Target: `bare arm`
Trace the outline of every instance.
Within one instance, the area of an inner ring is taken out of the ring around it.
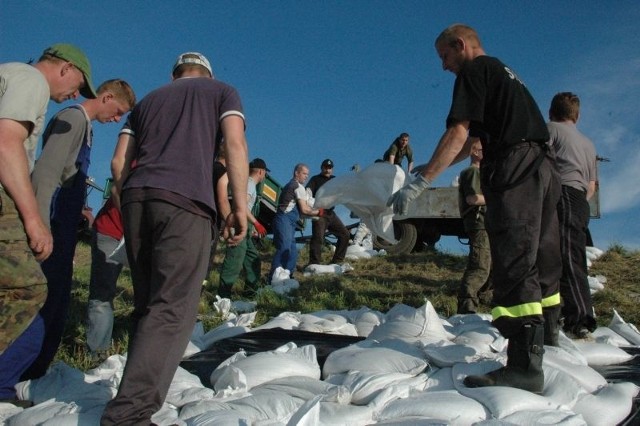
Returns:
[[[396,155],[389,155],[388,162],[389,163],[393,165],[394,164],[395,156]]]
[[[470,145],[467,141],[469,122],[460,122],[453,125],[447,129],[441,138],[431,158],[425,167],[421,172],[422,176],[429,181],[432,182],[448,167],[456,161],[460,161],[469,155]]]
[[[410,163],[409,161],[408,168],[408,172],[411,173],[413,169],[414,165],[413,161],[411,161]]]
[[[486,204],[485,201],[484,195],[480,194],[472,194],[474,195],[469,195],[465,197],[465,200],[468,205],[481,206]]]
[[[38,261],[42,261],[49,257],[53,248],[52,235],[40,216],[37,204],[30,180],[27,158],[23,143],[29,135],[30,123],[16,121],[8,119],[0,119],[0,182],[15,203],[26,232],[29,245]]]
[[[597,181],[593,180],[594,181],[590,181],[588,187],[586,197],[587,201],[588,201],[592,198],[596,191],[597,185]]]
[[[235,115],[231,115],[224,118],[221,123],[221,127],[226,147],[226,165],[229,182],[229,186],[233,201],[232,210],[229,216],[223,232],[223,237],[227,240],[228,244],[235,245],[239,243],[245,238],[247,231],[247,196],[248,166],[248,151],[244,129],[244,120],[239,116]]]
[[[297,205],[299,210],[301,214],[308,216],[319,216],[320,214],[320,210],[318,209],[314,209],[309,206],[306,199],[297,199]]]
[[[120,133],[111,163],[111,171],[113,179],[113,184],[111,189],[111,193],[115,206],[120,210],[120,196],[123,184],[130,171],[131,166],[135,153],[135,139],[131,134],[125,133]]]
[[[227,218],[231,213],[231,205],[229,201],[228,192],[228,176],[225,172],[218,180],[215,190],[217,211],[218,215],[226,222]]]

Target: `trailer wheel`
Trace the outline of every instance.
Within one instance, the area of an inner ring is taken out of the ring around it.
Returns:
[[[399,241],[395,244],[392,244],[381,238],[376,236],[373,240],[373,247],[378,250],[384,249],[389,254],[395,255],[398,254],[409,254],[415,246],[417,238],[417,230],[413,223],[405,222],[397,222],[393,221],[394,229],[394,236]]]

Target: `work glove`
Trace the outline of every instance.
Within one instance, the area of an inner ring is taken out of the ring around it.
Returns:
[[[267,230],[266,229],[260,222],[256,220],[255,224],[254,222],[254,227],[257,233],[261,238],[265,236],[267,234]]]
[[[403,215],[407,213],[410,202],[414,200],[425,190],[430,187],[431,183],[429,180],[420,175],[414,180],[414,181],[406,185],[392,195],[387,202],[387,206],[393,206],[393,213]]]

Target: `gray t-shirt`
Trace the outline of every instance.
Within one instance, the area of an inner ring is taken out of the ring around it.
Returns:
[[[589,182],[597,180],[596,169],[596,153],[595,148],[591,140],[578,131],[574,123],[567,122],[549,122],[547,125],[551,139],[551,143],[555,150],[557,167],[563,185],[569,186],[580,190],[587,191]]]
[[[24,143],[29,166],[29,173],[33,169],[38,138],[42,130],[50,94],[50,90],[47,82],[42,73],[32,66],[27,64],[14,62],[10,63],[0,64],[0,118],[32,123],[33,127],[29,136]]]
[[[43,134],[43,148],[31,175],[32,183],[41,216],[46,225],[50,227],[50,207],[53,195],[57,188],[73,184],[73,178],[78,171],[77,157],[84,140],[86,132],[91,138],[91,122],[83,107],[73,107],[64,109],[57,113],[49,122]]]

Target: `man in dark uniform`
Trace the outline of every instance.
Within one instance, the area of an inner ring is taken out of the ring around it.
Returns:
[[[538,393],[542,392],[544,381],[542,362],[544,335],[544,309],[557,309],[560,303],[558,284],[562,269],[556,208],[560,195],[560,183],[552,153],[548,148],[549,135],[543,117],[532,96],[514,72],[496,58],[486,56],[476,31],[466,25],[455,24],[443,31],[436,40],[435,45],[444,69],[456,73],[452,104],[447,120],[447,128],[427,165],[416,179],[393,195],[389,201],[397,214],[406,212],[410,202],[416,198],[450,165],[468,156],[473,139],[467,136],[483,132],[488,138],[483,142],[482,187],[487,207],[485,222],[492,252],[494,293],[493,323],[509,341],[507,366],[481,376],[468,376],[463,383],[470,387],[501,385],[515,387]]]
[[[310,243],[310,255],[309,264],[322,264],[321,252],[326,230],[328,230],[336,236],[337,240],[336,248],[331,261],[332,264],[339,264],[344,261],[347,249],[349,244],[350,234],[340,219],[332,209],[325,209],[325,216],[319,217],[312,222],[312,237]],[[307,189],[310,189],[314,198],[319,188],[331,179],[335,177],[332,173],[334,165],[331,159],[325,159],[321,165],[321,173],[312,177],[307,185]]]

